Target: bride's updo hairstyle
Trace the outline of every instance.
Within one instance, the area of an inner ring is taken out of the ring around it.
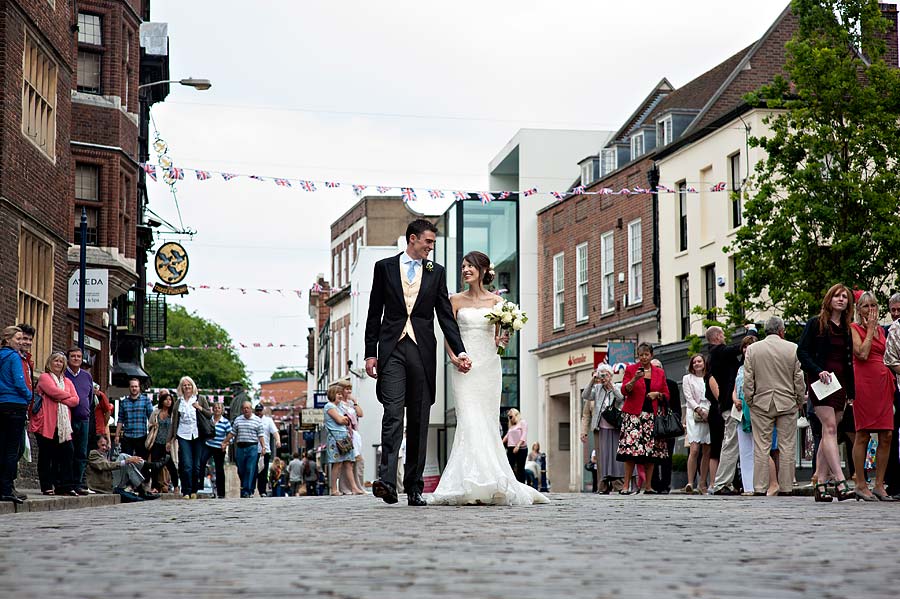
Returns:
[[[468,253],[463,257],[463,261],[467,262],[477,268],[482,277],[482,284],[486,286],[494,280],[495,276],[492,263],[487,255],[478,251],[473,251]]]

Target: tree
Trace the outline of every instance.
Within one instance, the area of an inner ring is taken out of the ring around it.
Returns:
[[[766,120],[771,132],[750,140],[751,146],[765,149],[768,159],[757,164],[746,195],[745,220],[730,248],[743,275],[734,294],[728,295],[729,322],[739,323],[740,310],[779,310],[787,321],[801,319],[817,312],[826,289],[838,282],[881,294],[896,287],[900,257],[900,133],[900,72],[885,63],[883,35],[889,25],[875,0],[793,0],[791,8],[800,26],[787,46],[786,75],[744,98],[751,105],[774,110]]]
[[[271,376],[271,380],[276,380],[290,378],[298,378],[306,380],[308,374],[295,370],[276,370]]]
[[[176,346],[213,346],[222,345],[223,349],[149,351],[145,357],[145,368],[153,380],[153,384],[159,387],[175,388],[182,376],[190,376],[201,389],[215,389],[227,387],[229,383],[236,381],[249,383],[246,368],[236,351],[230,348],[232,341],[227,332],[217,324],[188,311],[182,306],[170,304],[167,308],[167,345]]]

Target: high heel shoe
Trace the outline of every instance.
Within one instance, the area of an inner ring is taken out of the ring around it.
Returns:
[[[814,487],[814,494],[815,502],[832,502],[834,497],[830,493],[827,483],[817,483]]]
[[[856,497],[856,491],[850,489],[849,485],[845,479],[838,482],[829,483],[833,486],[832,496],[837,497],[838,501],[844,501]]]
[[[866,495],[858,490],[854,490],[853,492],[856,500],[858,501],[875,502],[879,501],[877,497],[873,494]]]
[[[883,494],[876,491],[877,490],[872,490],[872,494],[877,498],[878,501],[890,502],[897,500],[890,496],[885,493]]]

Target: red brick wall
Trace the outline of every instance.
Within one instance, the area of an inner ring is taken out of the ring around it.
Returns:
[[[574,196],[547,208],[538,215],[538,280],[546,282],[541,286],[539,317],[539,343],[543,344],[565,336],[596,327],[602,327],[654,310],[653,299],[652,237],[653,231],[651,194],[623,196]],[[642,250],[642,302],[635,306],[623,306],[621,300],[628,290],[627,232],[628,222],[641,218]],[[601,315],[601,261],[600,236],[610,231],[614,231],[614,260],[616,309],[610,313]],[[616,172],[592,185],[587,191],[595,191],[603,186],[617,191],[624,187],[649,187],[647,175],[653,163],[650,157]],[[588,242],[588,320],[576,323],[576,246]],[[553,256],[565,251],[564,269],[565,287],[565,327],[559,331],[553,329]],[[626,273],[626,281],[619,283],[618,272]]]

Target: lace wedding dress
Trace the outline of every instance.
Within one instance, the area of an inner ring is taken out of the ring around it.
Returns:
[[[505,449],[502,445],[498,419],[501,393],[501,366],[494,339],[494,326],[485,318],[490,308],[465,307],[458,310],[457,319],[466,351],[472,362],[472,369],[463,375],[454,369],[450,370],[451,386],[456,408],[457,426],[451,452],[436,491],[426,499],[430,505],[528,505],[536,503],[549,503],[548,499],[531,487],[517,481],[508,461]]]

